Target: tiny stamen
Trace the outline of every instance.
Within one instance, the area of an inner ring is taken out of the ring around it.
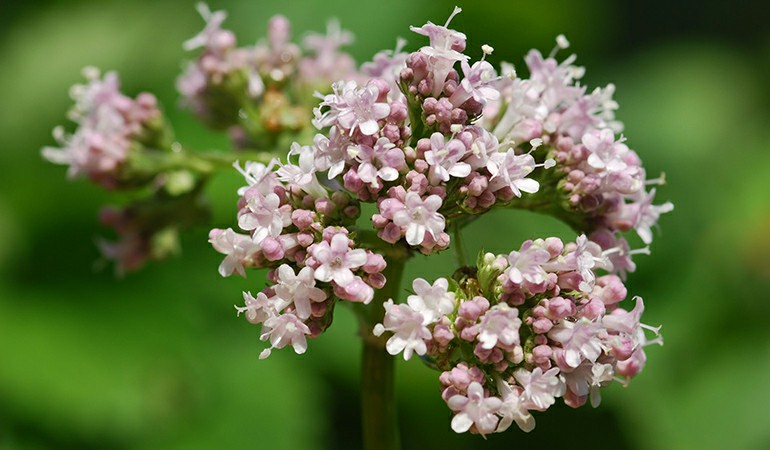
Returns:
[[[444,27],[448,27],[452,19],[463,10],[460,7],[456,6],[455,7],[452,13],[447,20],[444,26]]]

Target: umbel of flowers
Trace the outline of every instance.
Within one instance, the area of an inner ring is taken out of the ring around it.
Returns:
[[[466,35],[442,26],[429,23],[411,30],[428,37],[429,44],[412,53],[384,52],[363,66],[370,77],[336,81],[314,110],[313,124],[319,131],[308,145],[292,144],[285,162],[250,163],[238,168],[248,184],[239,190],[238,225],[241,231],[214,229],[209,242],[226,256],[219,273],[244,275],[246,268],[268,268],[269,286],[256,294],[244,292],[245,305],[236,308],[252,323],[261,324],[261,339],[270,345],[259,357],[267,357],[273,349],[291,345],[298,354],[307,351],[307,339],[317,337],[330,323],[334,305],[340,301],[368,304],[388,282],[382,274],[388,264],[404,264],[382,258],[383,248],[402,248],[405,254],[439,252],[449,247],[463,225],[494,208],[520,207],[558,216],[583,233],[571,244],[554,237],[527,242],[507,255],[482,254],[475,268],[460,268],[454,278],[439,278],[432,285],[422,278],[413,281],[414,294],[400,304],[396,298],[368,306],[384,308],[384,317],[369,330],[376,336],[386,336],[388,354],[419,355],[429,366],[441,370],[442,396],[455,414],[452,429],[486,434],[507,429],[514,421],[527,432],[535,426],[531,411],[544,411],[561,396],[569,406],[600,403],[599,389],[616,380],[625,384],[645,366],[644,345],[662,342],[657,330],[640,323],[644,302],[638,297],[632,307],[621,303],[627,296],[623,278],[634,269],[633,253],[648,253],[648,248],[632,251],[620,233],[634,228],[647,245],[652,241],[651,229],[661,213],[671,210],[671,204],[652,205],[653,191],[645,188],[662,180],[647,180],[640,158],[619,137],[611,86],[589,92],[578,81],[584,70],[573,65],[574,55],[559,63],[553,56],[569,44],[560,36],[553,54],[546,58],[534,49],[525,58],[531,77],[522,79],[505,63],[499,73],[484,59],[494,50],[484,45],[482,59],[473,63],[465,53]],[[375,203],[377,211],[370,217],[376,237],[359,229],[360,203]]]
[[[409,53],[403,40],[359,67],[340,48],[353,38],[331,21],[327,35],[308,35],[301,46],[291,42],[289,21],[279,16],[270,19],[267,38],[250,47],[237,47],[234,33],[220,28],[227,14],[198,5],[206,27],[183,47],[201,52],[177,81],[184,105],[209,126],[229,132],[235,150],[227,154],[190,151],[174,140],[153,96],[141,93],[135,100],[119,92],[115,73],[87,72],[88,84],[72,89],[77,104],[70,115],[79,128],[71,135],[56,131],[61,149],[44,149],[44,157],[111,189],[138,189],[150,195],[123,208],[106,210],[101,220],[116,229],[122,240],[101,248],[128,270],[172,251],[178,229],[208,220],[203,191],[213,172],[234,167],[243,177],[232,227],[211,229],[208,242],[224,256],[219,274],[246,276],[251,269],[267,269],[267,287],[245,292],[237,313],[260,327],[261,359],[286,346],[300,354],[331,325],[336,305],[350,305],[360,318],[364,351],[362,368],[364,437],[367,447],[397,447],[392,397],[392,355],[417,356],[438,372],[442,396],[453,415],[452,430],[485,434],[506,430],[514,422],[526,432],[534,428],[534,412],[546,411],[559,398],[572,407],[600,404],[600,388],[614,382],[626,384],[646,365],[645,346],[663,342],[658,329],[642,324],[643,299],[628,298],[624,280],[636,268],[632,256],[648,252],[659,216],[674,209],[672,203],[654,204],[655,186],[664,184],[664,176],[649,179],[638,155],[628,145],[615,115],[614,85],[589,91],[580,81],[584,73],[572,56],[556,59],[570,44],[560,35],[548,57],[533,49],[525,56],[526,78],[506,62],[496,69],[487,59],[495,49],[483,44],[478,62],[466,54],[466,35],[449,27],[459,8],[441,26],[431,22],[411,28],[425,45]],[[551,215],[571,225],[578,237],[571,243],[552,236],[511,245],[509,254],[482,253],[474,266],[467,266],[461,244],[463,227],[487,212],[502,208],[520,208]],[[398,289],[405,261],[414,254],[432,255],[452,246],[459,258],[455,274],[431,282],[418,277],[411,282],[413,292],[404,299]],[[634,230],[645,247],[632,250],[623,233]]]

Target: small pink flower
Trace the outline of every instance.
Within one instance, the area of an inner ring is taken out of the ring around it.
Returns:
[[[436,132],[431,135],[430,142],[431,149],[425,152],[425,161],[430,165],[429,178],[433,184],[439,184],[440,181],[449,181],[450,177],[465,178],[471,173],[471,165],[459,161],[466,155],[466,150],[465,146],[460,140],[452,139],[446,143],[444,136],[440,133]]]
[[[351,240],[344,234],[340,233],[333,236],[330,242],[324,241],[313,245],[309,248],[309,252],[319,264],[316,268],[314,274],[316,279],[323,282],[328,282],[333,281],[340,286],[344,286],[353,281],[354,277],[352,270],[357,269],[364,265],[367,260],[366,251],[361,249],[350,250]]]
[[[602,353],[603,347],[599,334],[602,328],[600,324],[586,319],[580,319],[578,322],[572,322],[567,320],[563,320],[558,324],[548,333],[548,337],[561,344],[564,351],[565,360],[568,366],[574,368],[578,367],[584,358],[594,363]]]
[[[359,87],[355,81],[340,81],[332,85],[333,93],[325,96],[319,107],[314,110],[315,116],[314,124],[320,129],[335,124],[352,135],[355,130],[359,130],[363,135],[368,136],[374,135],[380,128],[378,121],[387,117],[390,111],[390,106],[386,103],[377,102],[379,91],[375,84],[369,84]],[[328,107],[329,109],[322,113],[321,108]]]
[[[436,195],[431,195],[423,200],[419,194],[410,191],[406,194],[404,208],[399,210],[393,214],[393,222],[404,230],[405,227],[405,234],[407,243],[411,245],[420,245],[425,237],[426,232],[430,234],[434,239],[438,239],[445,227],[445,219],[438,211],[442,204],[441,198]]]
[[[260,337],[262,341],[270,340],[271,347],[266,349],[261,352],[259,358],[264,359],[270,355],[273,349],[279,349],[291,344],[296,354],[303,354],[307,349],[306,335],[311,334],[310,330],[307,325],[300,320],[297,316],[291,313],[287,313],[269,318],[263,324],[263,328]]]
[[[530,178],[525,178],[538,166],[533,158],[529,153],[525,154],[517,155],[513,149],[509,149],[506,153],[493,153],[490,157],[486,167],[492,175],[490,182],[490,190],[496,191],[505,187],[509,187],[517,197],[521,197],[521,192],[534,193],[539,190],[539,182]]]
[[[528,432],[533,430],[535,426],[535,420],[524,405],[524,397],[522,394],[522,389],[516,386],[512,386],[501,379],[498,383],[498,390],[502,399],[502,404],[499,413],[503,416],[496,431],[501,432],[507,430],[514,420],[522,431]]]
[[[497,345],[504,348],[509,348],[520,343],[519,330],[522,322],[518,315],[518,309],[509,307],[505,303],[501,303],[492,307],[484,314],[478,327],[479,334],[478,339],[481,344],[482,348],[488,350],[493,348]]]

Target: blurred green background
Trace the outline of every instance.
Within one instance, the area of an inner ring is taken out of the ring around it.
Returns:
[[[99,207],[116,199],[86,182],[66,183],[64,169],[43,162],[38,149],[53,144],[51,129],[63,121],[70,102],[67,92],[86,64],[120,71],[125,92],[153,91],[161,99],[181,141],[199,149],[225,147],[225,137],[207,131],[179,108],[173,82],[185,57],[180,44],[203,26],[190,1],[1,1],[0,6],[0,449],[354,449],[359,447],[358,378],[359,345],[351,311],[339,307],[335,325],[301,357],[287,349],[259,362],[258,329],[233,314],[242,289],[259,289],[264,284],[258,272],[243,280],[219,278],[216,269],[221,257],[206,245],[206,228],[185,234],[182,256],[120,279],[97,267],[94,237],[106,233],[95,220]],[[666,346],[649,348],[647,369],[625,389],[617,385],[606,390],[601,408],[572,410],[562,405],[537,416],[538,427],[528,434],[515,430],[486,439],[451,432],[449,411],[440,399],[437,375],[416,361],[398,363],[397,386],[404,449],[556,448],[565,445],[598,449],[770,449],[770,201],[770,31],[763,2],[645,1],[480,1],[459,2],[465,10],[452,24],[468,34],[471,54],[486,42],[496,48],[493,61],[507,60],[519,64],[529,47],[549,51],[557,34],[566,33],[586,70],[589,87],[614,81],[630,146],[641,155],[652,178],[664,170],[670,183],[659,190],[658,199],[674,201],[677,210],[663,218],[650,255],[637,257],[638,271],[630,278],[630,292],[646,298],[646,323],[663,324]],[[335,16],[358,37],[350,50],[360,64],[381,48],[393,48],[396,36],[408,37],[411,50],[423,43],[407,26],[444,21],[454,2],[266,1],[212,1],[212,7],[230,10],[226,26],[236,31],[241,43],[251,43],[264,34],[268,17],[278,12],[290,17],[297,37],[307,30],[323,31],[327,17]],[[509,251],[524,239],[554,234],[574,238],[567,228],[551,219],[520,212],[497,212],[473,224],[467,235],[469,250]],[[218,226],[232,222],[239,178],[235,173],[217,177],[210,193]],[[451,254],[412,260],[406,279],[451,274]]]

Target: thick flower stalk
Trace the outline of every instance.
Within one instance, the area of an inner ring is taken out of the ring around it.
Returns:
[[[547,58],[534,49],[525,56],[526,79],[507,62],[496,69],[487,59],[495,50],[484,44],[480,61],[466,55],[467,36],[449,26],[461,9],[456,7],[445,23],[410,27],[425,44],[409,53],[400,38],[394,50],[384,50],[359,67],[340,48],[352,42],[352,35],[331,21],[326,35],[308,35],[300,46],[292,42],[289,21],[280,15],[270,19],[267,37],[254,46],[238,47],[234,33],[221,28],[227,13],[198,5],[206,27],[183,46],[200,52],[177,81],[183,104],[210,127],[229,132],[235,151],[229,154],[190,152],[174,141],[153,96],[141,93],[135,100],[119,92],[116,75],[88,73],[89,84],[74,88],[76,132],[69,136],[57,130],[62,149],[43,149],[48,160],[69,165],[71,175],[86,175],[104,187],[149,189],[151,197],[102,213],[103,222],[115,228],[123,240],[101,247],[127,270],[171,252],[178,229],[207,218],[202,194],[208,177],[219,169],[237,170],[244,179],[231,225],[209,231],[209,244],[224,257],[218,273],[246,277],[250,269],[267,269],[267,287],[245,292],[236,312],[260,327],[259,336],[265,343],[260,359],[285,346],[300,354],[331,325],[336,305],[348,305],[358,315],[363,342],[362,387],[365,448],[398,448],[393,383],[393,355],[416,356],[441,374],[442,396],[453,415],[451,429],[484,435],[505,430],[514,422],[525,432],[534,429],[534,413],[545,411],[560,398],[571,407],[600,404],[600,389],[615,381],[626,384],[646,365],[645,346],[663,343],[658,330],[641,322],[644,303],[638,296],[628,301],[624,279],[636,269],[632,256],[649,252],[659,216],[674,209],[672,203],[653,204],[657,186],[664,184],[664,176],[649,180],[639,155],[629,147],[615,116],[614,85],[589,91],[580,81],[584,73],[572,55],[560,61],[555,57],[570,45],[563,35]],[[569,224],[579,236],[572,243],[553,237],[528,241],[504,255],[482,253],[473,267],[468,267],[461,244],[463,226],[498,208],[520,208],[551,215]],[[453,246],[459,263],[455,274],[432,281],[413,279],[411,296],[399,292],[405,261],[414,254],[432,255]],[[622,233],[634,230],[645,247],[633,249]]]

